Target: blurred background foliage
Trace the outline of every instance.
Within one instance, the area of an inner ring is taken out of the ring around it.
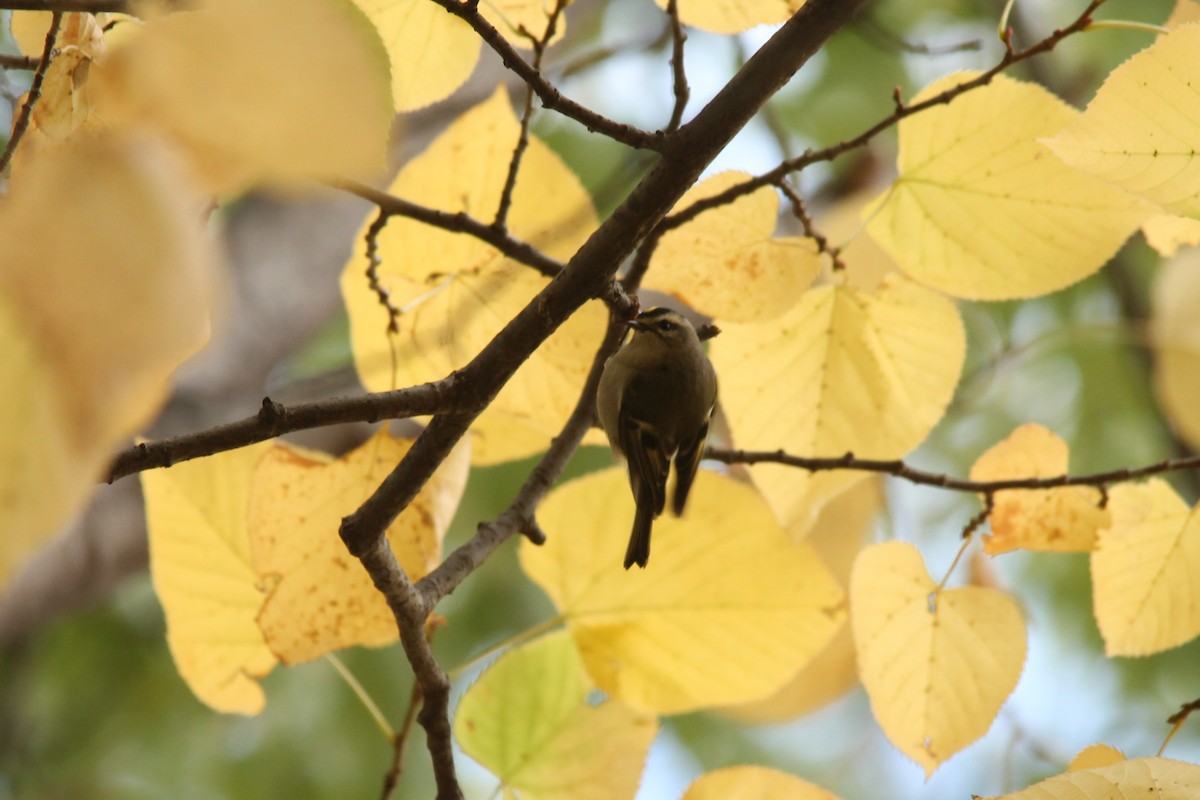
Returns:
[[[177,675],[165,646],[162,615],[145,573],[127,580],[105,603],[61,619],[0,650],[0,797],[44,800],[377,797],[392,751],[348,686],[327,662],[276,670],[264,682],[269,706],[258,718],[218,716],[194,699]],[[666,720],[650,757],[641,798],[676,797],[699,772],[738,763],[768,764],[802,776],[850,800],[957,797],[1004,792],[1055,773],[1083,746],[1103,740],[1134,756],[1154,754],[1166,732],[1165,717],[1197,694],[1198,643],[1147,659],[1106,659],[1093,619],[1086,555],[1014,554],[973,563],[1018,597],[1028,615],[1031,643],[1023,681],[986,738],[947,764],[929,783],[881,737],[861,689],[800,721],[750,727],[707,712]],[[1022,422],[1037,421],[1067,438],[1077,473],[1145,464],[1187,452],[1164,421],[1153,396],[1145,326],[1158,257],[1136,236],[1101,273],[1053,296],[1023,302],[962,304],[971,346],[962,384],[944,422],[910,460],[921,467],[964,476],[977,455]],[[767,169],[784,156],[854,135],[890,112],[894,86],[908,97],[932,78],[959,69],[988,67],[1003,53],[995,32],[1000,0],[878,0],[852,28],[838,34],[732,145],[713,168]],[[653,128],[665,123],[671,105],[665,16],[647,0],[579,0],[569,13],[568,36],[550,52],[547,70],[567,94],[612,116]],[[471,660],[489,647],[552,616],[550,603],[520,572],[512,543],[499,551],[438,609],[448,622],[436,635],[436,651],[449,668],[466,665],[455,686],[459,693],[480,667]],[[1151,33],[1104,29],[1071,39],[1053,53],[1016,68],[1016,77],[1039,81],[1076,106],[1083,106],[1110,69],[1151,41]],[[951,562],[963,525],[979,506],[969,497],[891,482],[880,535],[899,535],[920,545],[934,575]],[[646,157],[545,113],[534,128],[580,175],[605,215],[649,166]],[[819,210],[858,189],[876,186],[890,176],[895,132],[887,132],[869,150],[805,172],[798,184]],[[755,29],[737,38],[690,32],[687,53],[694,113],[770,32]],[[410,668],[398,647],[345,652],[342,659],[395,724],[402,717],[412,688]],[[503,509],[532,465],[529,461],[475,470],[446,547],[453,547]],[[345,320],[338,317],[275,371],[277,382],[305,381],[326,373],[345,376],[350,362]],[[1084,1],[1022,0],[1012,14],[1017,44],[1025,46],[1075,17]],[[431,797],[435,793],[419,728],[409,745],[399,797]],[[1168,0],[1111,0],[1099,16],[1160,23],[1171,10]],[[460,761],[469,797],[490,797],[495,782],[463,756]],[[1200,727],[1192,723],[1166,754],[1200,762]],[[607,451],[585,448],[570,466],[574,474],[608,463]],[[1195,476],[1176,475],[1176,487],[1193,503],[1197,496]],[[479,67],[485,84],[501,76],[494,59]],[[456,108],[424,112],[448,123]]]

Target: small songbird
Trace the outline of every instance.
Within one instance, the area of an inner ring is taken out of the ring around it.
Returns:
[[[656,307],[643,312],[629,324],[634,336],[606,363],[599,387],[597,406],[600,421],[615,454],[625,458],[637,510],[624,562],[626,570],[634,563],[645,568],[649,555],[652,522],[664,511],[670,465],[674,459],[677,477],[672,507],[675,514],[681,515],[699,464],[717,394],[717,378],[694,327],[686,318],[671,309]]]

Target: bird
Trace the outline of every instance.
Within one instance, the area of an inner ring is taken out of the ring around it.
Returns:
[[[628,324],[634,334],[606,363],[600,380],[596,411],[614,454],[625,459],[636,508],[633,526],[623,565],[627,570],[634,564],[645,569],[649,556],[652,523],[665,510],[669,469],[673,460],[677,477],[671,506],[675,516],[681,515],[699,466],[717,396],[717,375],[704,350],[696,330],[687,318],[667,307],[653,307],[644,311]]]

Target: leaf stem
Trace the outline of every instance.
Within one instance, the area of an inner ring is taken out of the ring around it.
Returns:
[[[329,653],[324,657],[358,698],[371,716],[382,733],[390,744],[394,739],[395,732],[381,710],[363,686],[335,653]]]
[[[566,621],[565,615],[557,615],[489,646],[463,663],[447,672],[451,680],[455,680],[462,676],[467,670],[501,650],[514,648],[548,632]]]

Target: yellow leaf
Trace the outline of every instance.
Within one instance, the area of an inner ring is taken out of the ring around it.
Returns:
[[[1125,760],[1126,756],[1119,750],[1108,745],[1096,744],[1083,749],[1072,759],[1068,767],[1068,772],[1074,772],[1089,769],[1105,767]]]
[[[1083,114],[1046,144],[1068,165],[1142,197],[1174,214],[1200,216],[1200,111],[1200,65],[1193,56],[1200,45],[1200,25],[1185,25],[1169,32],[1111,72]]]
[[[1101,505],[1101,494],[1095,487],[1078,486],[1044,490],[1004,490],[994,495],[990,520],[991,534],[984,538],[984,550],[991,555],[1022,549],[1060,552],[1087,552],[1093,548],[1098,530],[1109,525],[1109,514]],[[985,452],[971,468],[970,479],[976,481],[993,481],[1022,478],[1039,478],[1060,476],[1068,473],[1068,448],[1066,443],[1054,433],[1036,424],[1025,424],[1014,430],[1008,437]]]
[[[172,371],[206,341],[215,260],[200,228],[198,213],[187,205],[187,188],[154,142],[103,137],[66,146],[49,158],[32,159],[0,209],[0,342],[0,397],[0,531],[0,582],[6,579],[20,558],[57,529],[78,508],[101,473],[113,447],[145,424],[165,400]]]
[[[1021,791],[982,800],[1116,800],[1126,798],[1152,798],[1156,800],[1192,800],[1200,795],[1200,766],[1183,762],[1155,757],[1123,761],[1106,766],[1070,772],[1049,778]]]
[[[1200,4],[1194,0],[1177,0],[1173,9],[1169,17],[1164,23],[1164,27],[1173,28],[1188,23],[1200,21]]]
[[[907,543],[891,542],[866,548],[859,557],[851,577],[851,615],[861,677],[876,718],[891,743],[925,769],[927,779],[947,759],[985,734],[1021,674],[1026,652],[1026,632],[1021,613],[1011,599],[997,590],[972,587],[941,591],[929,576],[917,549]]]
[[[695,780],[684,793],[682,800],[837,800],[836,796],[824,789],[792,775],[764,767],[747,765],[727,768],[706,773]]]
[[[272,445],[263,443],[179,464],[169,469],[144,472],[140,476],[145,497],[151,575],[166,618],[168,645],[181,676],[200,700],[219,712],[260,713],[266,701],[257,680],[269,673],[276,663],[255,620],[264,597],[251,564],[247,520],[250,480],[258,462]]]
[[[1058,162],[1038,139],[1057,133],[1079,114],[1040,86],[1000,76],[987,86],[960,95],[948,105],[934,107],[903,120],[899,126],[900,147],[897,182],[868,209],[870,233],[909,275],[929,286],[966,299],[1001,299],[1036,296],[1065,287],[1098,270],[1153,210],[1147,204]],[[975,76],[959,72],[936,81],[912,98],[914,103],[936,95]]]
[[[746,705],[723,709],[730,717],[751,723],[774,723],[803,716],[842,696],[857,683],[857,671],[852,633],[849,624],[840,628],[828,645],[779,690],[765,699]],[[836,497],[823,508],[811,531],[805,530],[797,540],[807,535],[806,541],[813,547],[842,587],[847,587],[851,566],[883,505],[882,481],[875,479],[861,482]]]
[[[726,34],[738,33],[761,24],[778,24],[784,22],[803,5],[804,0],[739,0],[733,3],[726,0],[679,0],[678,5],[679,16],[683,24],[715,33]],[[667,6],[666,0],[655,0],[658,6],[665,10]]]
[[[774,690],[825,645],[844,619],[843,593],[809,545],[792,543],[750,486],[704,470],[698,474],[685,519],[663,516],[654,525],[653,557],[646,571],[624,571],[621,560],[633,518],[633,502],[624,470],[610,469],[564,484],[548,495],[538,516],[550,539],[542,548],[523,542],[519,553],[523,569],[548,594],[568,622],[590,674],[602,690],[636,708],[665,714],[755,700]]]
[[[1200,220],[1185,217],[1162,214],[1147,219],[1142,226],[1142,231],[1147,243],[1161,255],[1168,258],[1174,256],[1181,246],[1194,246],[1200,243]]]
[[[515,45],[524,48],[530,48],[532,44],[531,36],[539,40],[544,37],[550,13],[558,1],[550,2],[543,0],[493,0],[479,6],[480,13]],[[560,40],[565,33],[567,18],[566,14],[559,14],[554,33],[548,43],[552,44]],[[564,10],[569,4],[569,0],[563,0]]]
[[[1153,310],[1151,322],[1151,339],[1154,350],[1154,387],[1163,410],[1175,429],[1194,448],[1200,447],[1200,251],[1188,249],[1159,269],[1153,289]]]
[[[197,180],[216,193],[232,193],[258,182],[285,187],[304,187],[313,179],[344,176],[371,178],[383,171],[392,110],[388,96],[386,56],[372,28],[349,0],[206,0],[192,10],[171,13],[147,24],[140,34],[113,51],[93,81],[99,113],[109,122],[147,123],[170,134],[187,149]]]
[[[428,0],[354,0],[376,28],[386,48],[391,65],[392,98],[396,109],[400,111],[416,110],[447,97],[466,81],[473,71],[478,60],[481,41],[467,23]]]
[[[68,47],[79,48],[90,60],[103,55],[105,51],[104,35],[102,26],[93,14],[80,12],[70,12],[63,15],[55,45],[55,49],[60,51]],[[10,25],[14,40],[25,55],[39,58],[44,50],[46,37],[53,14],[47,11],[12,11]]]
[[[467,364],[549,281],[531,268],[513,262],[473,237],[442,231],[406,218],[393,218],[378,237],[378,279],[400,311],[398,336],[386,333],[390,316],[368,284],[364,273],[368,263],[362,236],[340,279],[350,317],[352,344],[359,377],[373,392],[439,379]],[[389,190],[400,197],[420,197],[423,204],[452,213],[464,211],[486,221],[494,217],[520,127],[502,86],[486,101],[463,115],[420,156],[404,167]],[[607,313],[602,304],[593,300],[556,331],[516,373],[489,408],[488,414],[502,414],[548,436],[557,434],[576,403],[606,323]],[[544,143],[531,137],[514,192],[508,223],[513,235],[531,242],[550,255],[566,259],[581,245],[597,223],[589,196],[572,173]]]
[[[69,46],[62,49],[46,71],[42,96],[32,110],[31,119],[38,129],[51,138],[60,139],[67,137],[82,125],[91,114],[91,105],[86,88],[86,79],[91,67],[91,60],[81,48]]]
[[[656,249],[644,285],[672,295],[691,307],[721,320],[742,322],[774,318],[793,306],[815,277],[819,264],[816,246],[810,239],[795,237],[772,238],[778,218],[778,198],[774,189],[768,185],[725,205],[706,211],[690,222],[665,234]],[[731,171],[718,174],[691,188],[675,206],[678,211],[750,178],[746,173]]]
[[[565,632],[551,634],[503,655],[465,692],[455,715],[454,733],[464,751],[500,778],[502,787],[529,800],[571,799],[593,800],[634,796],[645,758],[657,729],[656,719],[610,698],[597,706],[587,703],[593,685],[584,671],[578,651]]]
[[[810,290],[792,310],[776,319],[758,323],[724,325],[722,334],[713,340],[711,355],[721,379],[721,402],[730,423],[734,445],[743,449],[784,450],[797,455],[835,457],[850,452],[865,458],[897,459],[919,444],[940,418],[953,393],[965,354],[965,337],[957,309],[944,298],[901,277],[888,276],[877,293],[869,293],[847,286],[828,286]],[[807,526],[826,501],[860,478],[862,474],[841,472],[810,473],[786,466],[764,464],[751,467],[752,477],[785,525]]]
[[[1091,560],[1094,612],[1108,655],[1137,656],[1146,655],[1178,646],[1200,635],[1200,519],[1164,480],[1155,478],[1143,484],[1116,486],[1110,493],[1111,528],[1102,530]]]
[[[249,510],[252,564],[268,590],[257,621],[270,648],[282,662],[290,664],[311,660],[339,648],[355,645],[380,646],[396,641],[398,634],[395,620],[382,594],[376,590],[362,565],[350,555],[337,533],[342,518],[360,507],[411,447],[411,441],[393,437],[383,428],[366,443],[338,459],[279,444],[261,460],[254,477]],[[457,507],[466,481],[469,458],[466,447],[458,446],[386,532],[399,564],[413,582],[420,579],[440,561],[442,539]]]

